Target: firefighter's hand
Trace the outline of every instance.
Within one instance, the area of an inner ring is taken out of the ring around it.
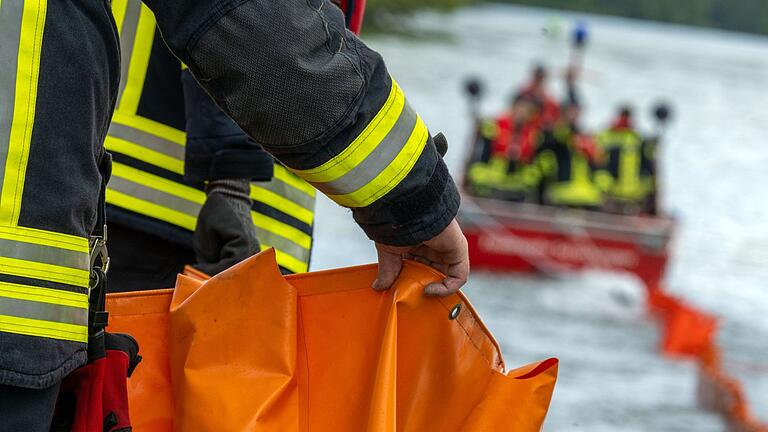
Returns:
[[[214,275],[259,252],[259,244],[251,217],[250,182],[245,180],[221,180],[211,181],[206,188],[207,198],[199,215],[193,241],[195,253],[198,261],[195,267],[207,274]]]
[[[425,294],[432,296],[445,296],[455,293],[466,283],[469,273],[469,263],[467,242],[455,218],[447,228],[435,237],[418,246],[408,247],[396,247],[376,243],[379,264],[378,275],[372,286],[376,290],[385,290],[390,288],[400,273],[403,259],[412,259],[432,267],[445,274],[446,278],[439,282],[432,283],[425,288]]]

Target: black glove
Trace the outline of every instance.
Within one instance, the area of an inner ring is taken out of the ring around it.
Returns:
[[[197,261],[196,268],[209,275],[214,275],[259,252],[260,248],[251,216],[250,183],[248,179],[241,180],[217,180],[209,182],[206,188],[207,199],[201,210],[198,218],[193,241]]]

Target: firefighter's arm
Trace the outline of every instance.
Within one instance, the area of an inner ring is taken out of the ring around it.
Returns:
[[[466,244],[454,220],[459,204],[459,195],[423,121],[409,105],[401,88],[390,78],[382,58],[345,29],[342,12],[328,1],[314,0],[259,1],[226,0],[145,0],[155,13],[164,39],[219,105],[255,140],[292,170],[341,205],[352,209],[354,218],[370,238],[379,244],[381,269],[391,268],[377,286],[389,285],[394,278],[389,276],[399,268],[392,258],[410,254],[450,271],[457,281],[434,289],[435,293],[454,292],[467,278]],[[382,247],[388,251],[382,259]]]
[[[269,181],[273,175],[274,159],[257,144],[215,104],[186,68],[180,73],[184,98],[186,125],[186,139],[184,171],[184,179],[189,182],[202,185],[206,181],[229,179],[247,179],[257,181]]]

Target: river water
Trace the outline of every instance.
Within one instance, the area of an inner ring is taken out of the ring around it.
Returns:
[[[447,161],[457,176],[471,126],[461,84],[468,75],[480,76],[489,90],[482,109],[490,114],[504,106],[512,89],[526,77],[532,61],[544,61],[554,71],[561,71],[569,60],[569,27],[580,18],[588,21],[591,39],[586,51],[582,92],[586,105],[584,125],[593,130],[605,126],[616,106],[624,101],[635,104],[644,130],[651,130],[649,108],[660,97],[673,103],[676,115],[661,151],[664,210],[678,218],[680,227],[666,284],[670,291],[722,318],[719,340],[726,353],[725,366],[744,382],[752,408],[761,419],[768,420],[768,265],[768,143],[764,130],[768,125],[768,104],[765,99],[768,82],[768,38],[635,21],[508,6],[469,8],[450,15],[424,14],[414,18],[415,36],[371,36],[367,41],[386,57],[390,70],[433,132],[444,131],[451,145]],[[552,356],[561,358],[560,375],[545,431],[724,431],[720,418],[697,409],[695,401],[696,368],[690,363],[666,360],[657,355],[658,331],[646,315],[642,288],[636,280],[622,275],[586,273],[553,279],[509,276],[476,271],[465,290],[501,344],[507,365],[516,366]],[[324,199],[319,204],[313,270],[376,261],[372,245],[352,222],[349,212]],[[543,27],[564,29],[560,37],[544,36]],[[551,82],[551,93],[561,95],[560,82]]]

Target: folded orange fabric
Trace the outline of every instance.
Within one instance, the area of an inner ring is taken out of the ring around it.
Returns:
[[[505,373],[498,345],[462,293],[441,299],[424,297],[423,286],[442,277],[437,271],[416,263],[407,263],[393,289],[382,293],[369,289],[377,270],[373,265],[283,277],[279,272],[272,251],[266,251],[208,280],[181,276],[176,289],[109,295],[108,306],[111,315],[110,330],[131,333],[138,339],[144,360],[128,383],[132,418],[136,432],[199,431],[490,431],[539,431],[544,420],[556,381],[557,359],[551,359]]]

